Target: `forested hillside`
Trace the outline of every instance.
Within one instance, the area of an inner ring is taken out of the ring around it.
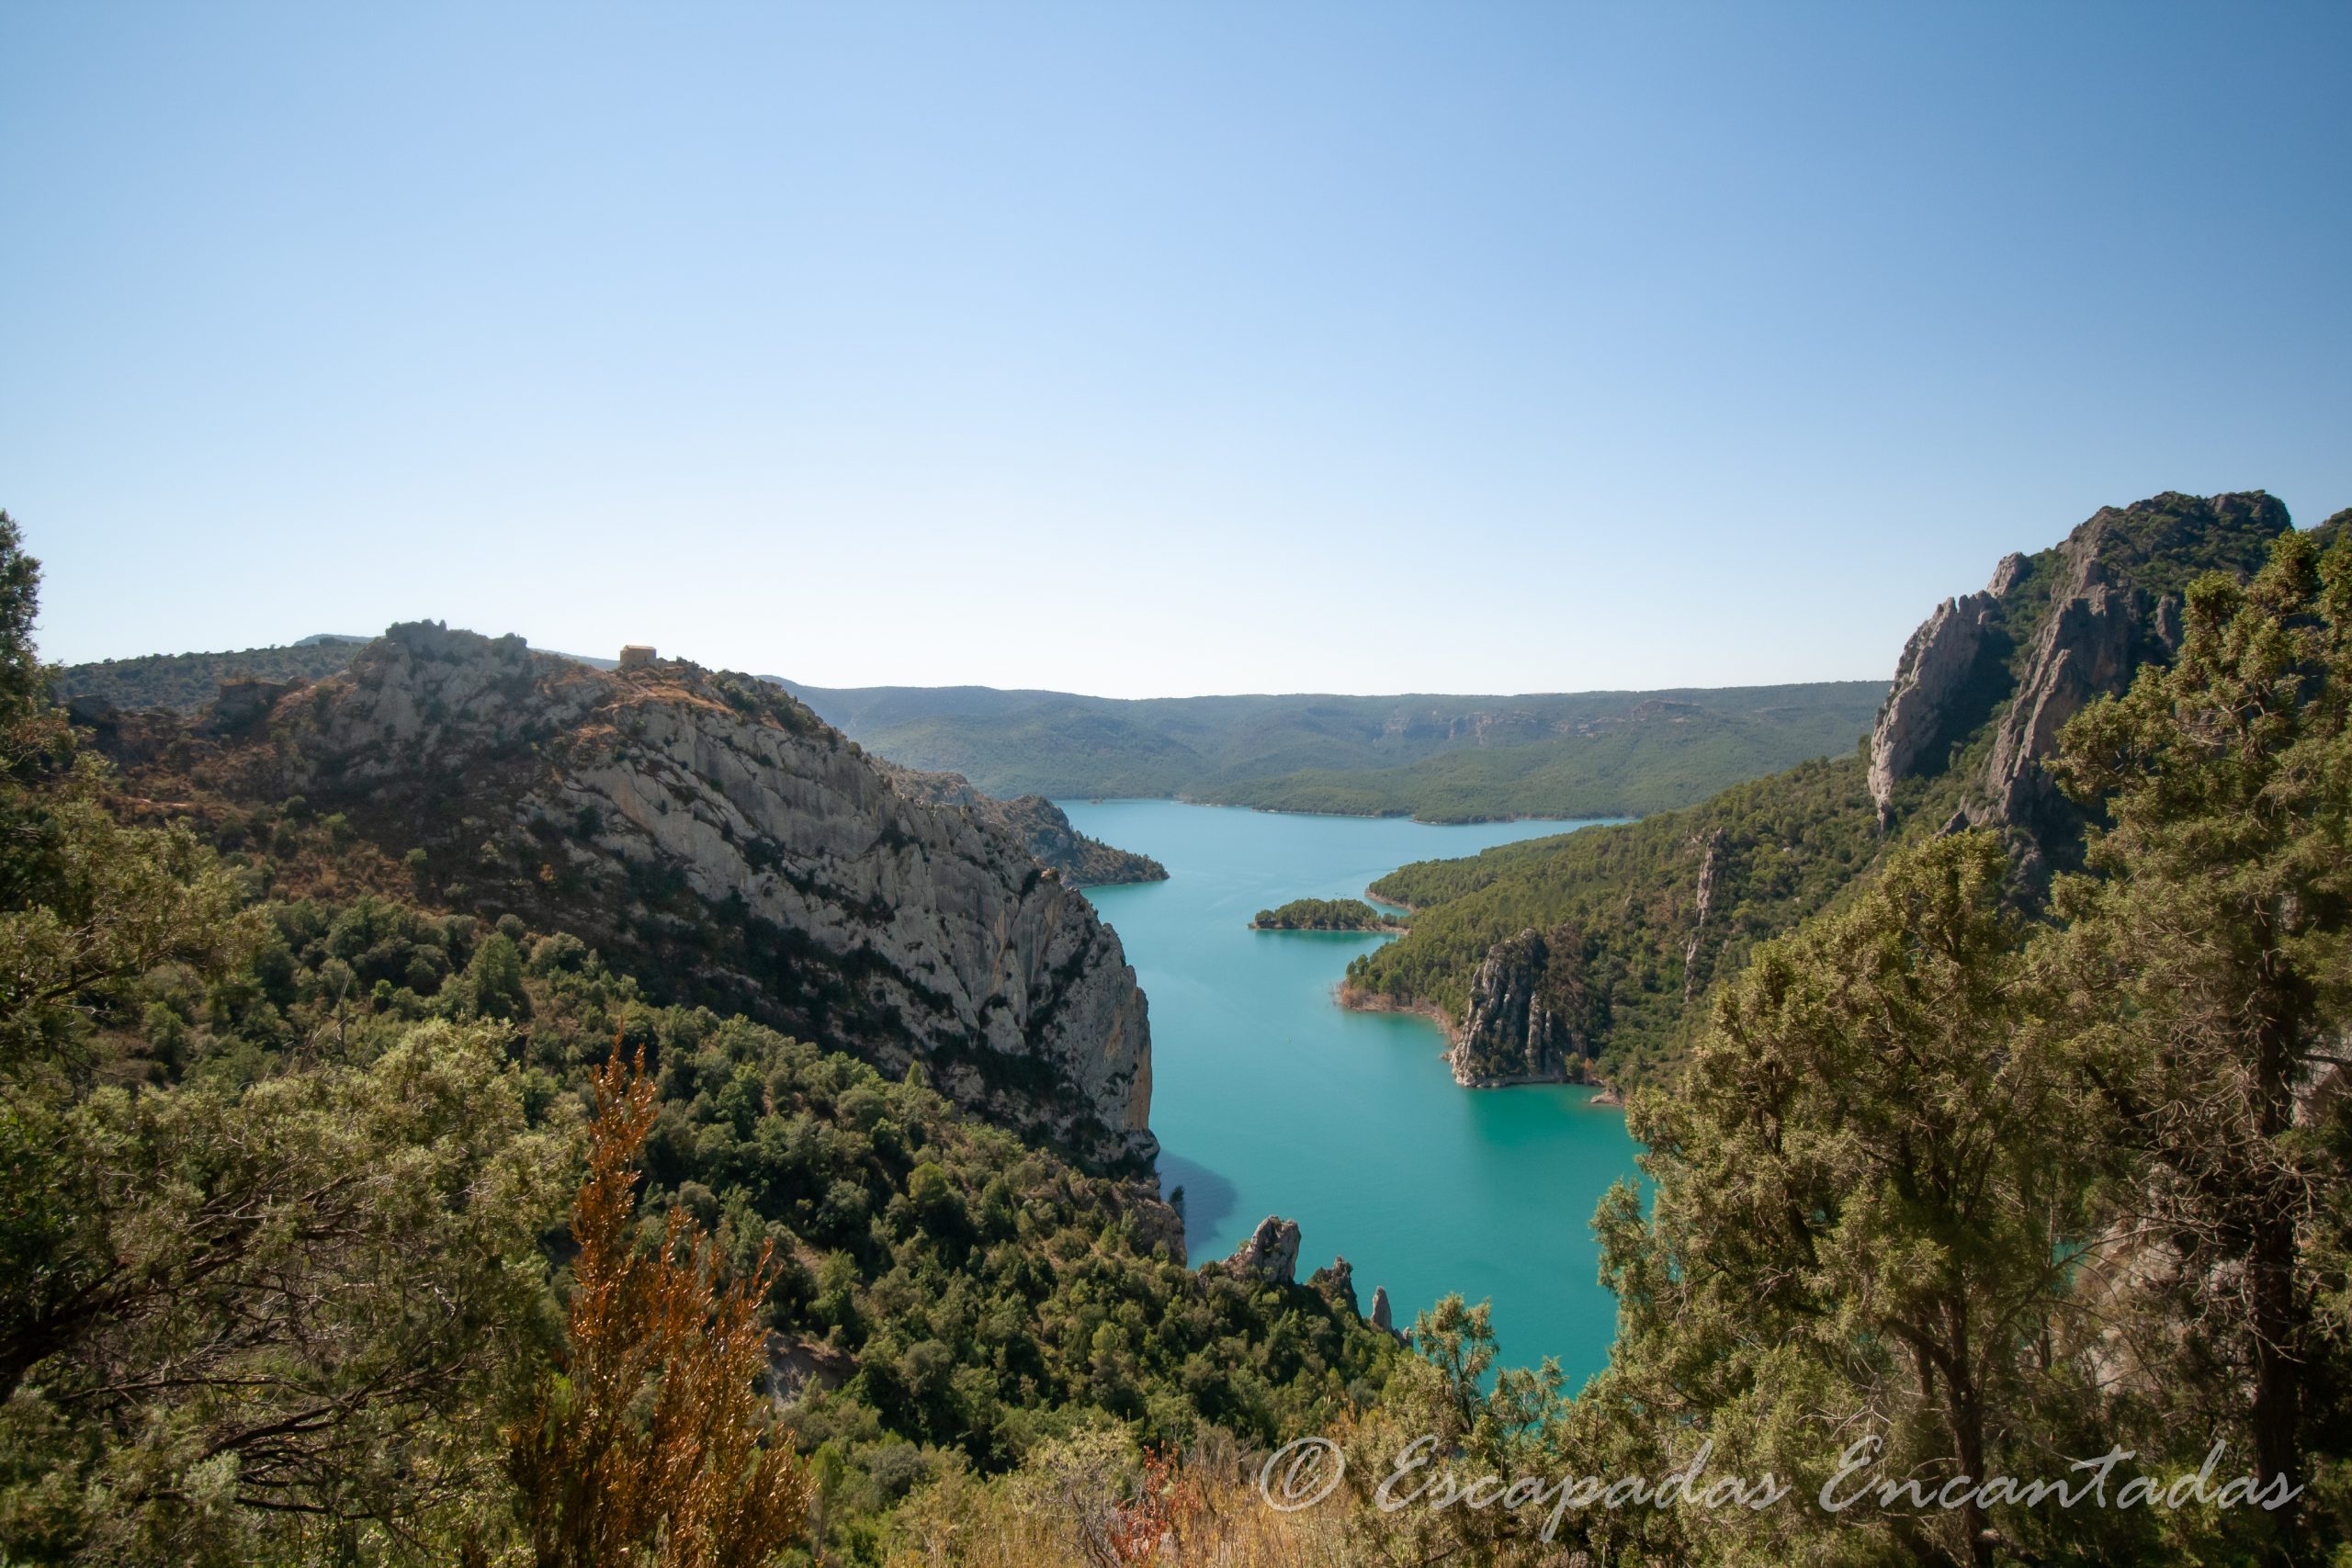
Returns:
[[[471,810],[535,774],[571,700],[621,697],[643,747],[666,705],[743,745],[813,746],[837,795],[827,813],[896,812],[901,885],[899,915],[922,908],[904,867],[997,854],[991,829],[907,803],[786,696],[744,683],[731,706],[687,668],[628,680],[549,670],[519,648],[414,626],[329,684],[180,724],[150,718],[102,737],[133,770],[117,773],[51,707],[28,641],[38,570],[0,520],[0,1164],[10,1197],[0,1239],[0,1556],[12,1562],[652,1562],[657,1542],[695,1535],[718,1562],[766,1562],[775,1551],[877,1563],[899,1538],[890,1511],[910,1493],[1112,1449],[1107,1487],[1136,1441],[1269,1445],[1375,1399],[1399,1351],[1363,1317],[1344,1279],[1185,1267],[1178,1219],[1143,1181],[990,1122],[932,1086],[910,1003],[888,1075],[844,992],[805,1040],[735,1013],[679,1002],[676,975],[635,976],[564,921],[560,889],[519,913],[520,891],[588,874],[604,825],[511,840]],[[651,843],[652,890],[673,919],[690,908],[691,870]],[[1080,947],[1062,952],[1046,993],[1082,1024]],[[1044,888],[1033,865],[1012,896],[1091,925],[1084,900]],[[428,704],[392,696],[414,656],[438,684]],[[440,860],[435,814],[475,850]],[[731,918],[704,906],[701,951]],[[529,739],[489,743],[516,712]],[[470,795],[441,771],[466,758]]]
[[[1347,985],[1359,1000],[1435,1005],[1456,1021],[1469,1017],[1477,974],[1492,947],[1523,930],[1573,931],[1576,968],[1602,999],[1605,1022],[1593,1075],[1611,1083],[1647,1079],[1677,1054],[1696,1001],[1718,975],[1735,974],[1757,942],[1780,934],[1827,904],[1883,852],[1860,759],[1850,754],[1736,786],[1697,807],[1623,824],[1502,846],[1465,860],[1416,863],[1374,882],[1374,895],[1415,908],[1406,936],[1352,962]],[[1698,886],[1712,865],[1710,908],[1703,932],[1697,917]]]

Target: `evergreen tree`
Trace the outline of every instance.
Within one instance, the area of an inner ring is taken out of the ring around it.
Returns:
[[[2061,883],[2054,902],[2067,926],[2049,965],[2065,987],[2077,1063],[2120,1162],[2107,1193],[2109,1224],[2132,1240],[2132,1269],[2113,1282],[2117,1317],[2138,1330],[2120,1337],[2147,1441],[2172,1430],[2236,1436],[2263,1474],[2305,1481],[2314,1448],[2345,1452],[2343,1195],[2346,1177],[2341,1040],[2352,986],[2352,550],[2339,545],[2323,559],[2310,536],[2288,535],[2249,585],[2209,576],[2188,592],[2180,655],[2169,667],[2146,669],[2125,697],[2089,708],[2068,728],[2060,777],[2081,800],[2104,803],[2111,823],[2090,845],[2090,874]],[[2277,1523],[2284,1541],[2301,1528],[2293,1515]]]
[[[1764,1513],[1708,1515],[1732,1555],[1991,1562],[2000,1541],[2038,1529],[1965,1499],[1951,1510],[1868,1508],[1833,1518],[1804,1504],[1861,1440],[1878,1476],[1921,1482],[1931,1495],[1955,1478],[2017,1472],[2021,1436],[2048,1420],[2046,1351],[2062,1301],[2083,1172],[2058,1056],[2038,1041],[2022,925],[2000,902],[2007,864],[1993,835],[1972,832],[1903,853],[1853,906],[1764,947],[1724,995],[1675,1094],[1638,1097],[1633,1122],[1657,1188],[1653,1216],[1623,1183],[1603,1207],[1604,1274],[1622,1297],[1620,1338],[1598,1394],[1635,1419],[1680,1426],[1678,1457],[1710,1440],[1724,1472],[1796,1478],[1799,1502]]]

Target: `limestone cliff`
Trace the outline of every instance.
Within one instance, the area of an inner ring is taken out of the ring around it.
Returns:
[[[1991,734],[1951,822],[2004,828],[2030,879],[2071,858],[2083,822],[2058,792],[2045,771],[2065,721],[2098,697],[2124,691],[2142,664],[2170,658],[2179,640],[2179,592],[2200,572],[2213,569],[2243,576],[2258,568],[2272,538],[2291,526],[2284,505],[2259,491],[2202,498],[2168,492],[2124,508],[2102,508],[2051,551],[2004,559],[1986,591],[1939,605],[1907,644],[1871,740],[1869,784],[1883,827],[1895,817],[1897,788],[1907,779],[1941,774],[1962,744]]]
[[[1028,795],[1003,801],[981,793],[960,773],[922,772],[876,759],[876,763],[888,773],[900,794],[935,805],[967,810],[994,821],[1021,839],[1035,860],[1075,886],[1104,886],[1166,880],[1166,868],[1151,857],[1120,849],[1077,831],[1062,810],[1043,795]]]
[[[1446,1054],[1456,1082],[1465,1087],[1496,1087],[1516,1083],[1573,1081],[1581,1077],[1602,1025],[1594,994],[1582,976],[1580,937],[1565,926],[1547,933],[1530,929],[1490,948],[1474,979],[1469,1006]]]
[[[1912,635],[1900,656],[1888,696],[1873,728],[1868,784],[1883,822],[1891,816],[1891,798],[1895,782],[1943,759],[1934,753],[1939,745],[1948,747],[1970,715],[1962,710],[1963,700],[1977,682],[1997,594],[1990,590],[1945,602]]]
[[[922,798],[780,690],[674,660],[619,673],[529,651],[522,642],[414,624],[396,627],[360,654],[348,671],[278,699],[268,718],[273,786],[338,811],[379,842],[422,850],[420,871],[452,906],[521,914],[628,955],[676,998],[708,1002],[899,1069],[919,1059],[936,1086],[970,1109],[1109,1165],[1149,1159],[1150,1043],[1145,1001],[1114,934],[1068,881],[1048,874],[1002,817]]]

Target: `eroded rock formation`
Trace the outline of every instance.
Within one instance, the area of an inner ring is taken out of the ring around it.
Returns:
[[[1951,600],[1939,606],[1907,640],[1872,734],[1868,785],[1883,823],[1891,818],[1894,784],[1930,762],[1940,766],[1938,745],[1948,746],[1970,717],[1960,705],[1976,683],[1998,591],[1990,590]]]
[[[447,902],[490,913],[509,910],[632,955],[638,974],[664,977],[676,999],[705,1001],[899,1069],[920,1059],[933,1084],[967,1107],[1108,1164],[1149,1159],[1150,1046],[1145,1001],[1114,934],[1071,886],[1040,867],[1019,833],[997,815],[922,799],[777,688],[672,660],[622,674],[532,652],[522,643],[414,623],[391,629],[341,674],[278,699],[250,767],[276,771],[267,786],[348,814],[354,825],[392,850],[423,849],[423,872]]]
[[[1295,1222],[1269,1214],[1226,1261],[1225,1268],[1232,1273],[1271,1283],[1288,1285],[1295,1282],[1295,1272],[1300,1244],[1300,1230]]]
[[[2051,551],[2004,558],[1986,591],[1941,605],[1909,640],[1872,738],[1869,780],[1883,825],[1891,819],[1900,782],[1941,772],[1953,744],[1995,722],[1988,759],[1968,786],[1951,825],[1997,826],[2010,832],[2025,874],[2038,880],[2052,852],[2064,856],[2081,829],[2081,818],[2056,789],[2046,769],[2066,721],[2098,698],[2124,691],[2142,664],[2171,658],[2180,640],[2180,592],[2200,572],[2213,569],[2244,577],[2258,568],[2273,538],[2291,525],[2278,501],[2258,491],[2201,498],[2168,492],[2124,508],[2102,508]]]
[[[1579,937],[1565,926],[1547,933],[1530,929],[1491,946],[1474,980],[1468,1010],[1447,1054],[1455,1080],[1465,1087],[1495,1087],[1515,1083],[1568,1081],[1580,1077],[1599,1030],[1596,998],[1581,974]]]
[[[1337,1256],[1331,1265],[1314,1270],[1306,1282],[1309,1288],[1315,1290],[1336,1306],[1343,1307],[1350,1314],[1361,1316],[1362,1312],[1352,1280],[1352,1267],[1343,1256]]]
[[[1694,896],[1695,919],[1683,953],[1684,974],[1684,997],[1686,1001],[1694,994],[1699,970],[1699,962],[1713,902],[1716,884],[1726,856],[1729,842],[1727,831],[1718,826],[1696,844],[1702,858]]]

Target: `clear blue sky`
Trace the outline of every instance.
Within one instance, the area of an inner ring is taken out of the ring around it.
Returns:
[[[585,652],[641,639],[703,660],[831,684],[975,682],[1135,694],[1264,690],[1496,692],[1883,676],[1925,610],[2095,510],[2165,489],[2270,488],[2309,525],[2352,499],[2352,6],[833,5],[820,8],[15,4],[0,5],[0,493],[50,570],[41,642],[55,660],[252,645],[426,615]]]

